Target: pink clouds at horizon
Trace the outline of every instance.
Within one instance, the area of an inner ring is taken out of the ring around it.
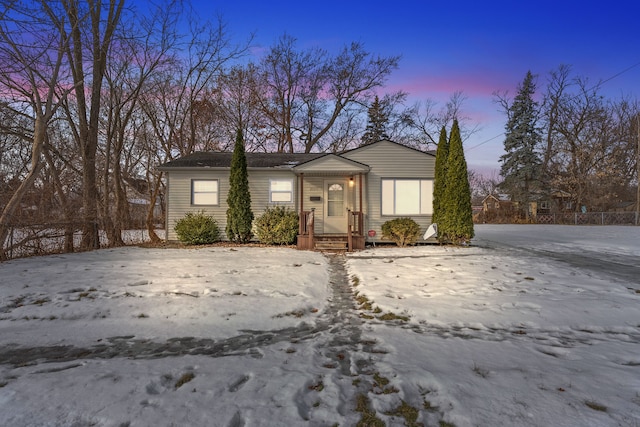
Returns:
[[[437,99],[448,99],[453,93],[462,91],[468,97],[481,97],[492,100],[496,91],[515,91],[518,83],[524,78],[525,73],[520,77],[516,77],[502,73],[493,73],[489,71],[477,72],[479,71],[451,71],[445,74],[441,71],[437,73],[428,73],[420,74],[416,71],[406,72],[399,72],[391,77],[385,87],[391,91],[401,90],[408,93],[412,97],[416,96]]]
[[[500,76],[476,75],[458,73],[447,76],[443,75],[429,76],[425,75],[407,74],[398,73],[396,76],[392,76],[381,92],[390,93],[401,91],[408,93],[408,104],[429,100],[437,102],[437,106],[444,106],[455,92],[461,92],[465,98],[463,105],[463,111],[470,119],[482,126],[503,121],[504,115],[496,101],[495,92],[507,90],[511,93],[515,93],[518,79],[513,77]],[[508,87],[513,84],[513,88]]]

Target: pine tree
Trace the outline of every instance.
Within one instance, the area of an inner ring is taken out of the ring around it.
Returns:
[[[457,118],[453,123],[449,143],[449,152],[447,164],[447,177],[444,198],[441,204],[441,224],[439,228],[450,242],[457,245],[468,244],[474,236],[474,232],[471,201],[471,193],[466,162]]]
[[[386,111],[384,103],[381,103],[377,95],[376,95],[372,104],[368,109],[368,120],[366,128],[361,140],[363,145],[370,144],[385,139],[389,139],[389,138],[386,132],[386,126],[389,119],[389,115]]]
[[[436,152],[435,171],[433,197],[433,212],[432,223],[436,223],[440,227],[440,223],[444,215],[443,210],[445,203],[444,199],[445,193],[447,174],[447,166],[449,150],[449,142],[447,138],[446,128],[443,126],[440,133],[439,141]],[[439,228],[438,235],[438,239],[442,244],[447,238]]]
[[[249,188],[246,158],[242,131],[238,129],[232,159],[229,182],[230,186],[227,201],[228,206],[226,232],[229,240],[241,243],[246,243],[252,238],[252,223],[254,216],[251,210],[251,200]]]
[[[506,153],[500,157],[501,166],[500,175],[504,178],[500,186],[518,205],[528,215],[528,204],[532,199],[532,192],[536,190],[541,166],[541,159],[537,149],[542,140],[539,128],[537,127],[538,105],[532,97],[536,89],[534,77],[529,70],[526,75],[524,80],[518,88],[518,92],[507,112],[508,120],[505,126],[505,136],[504,147]]]

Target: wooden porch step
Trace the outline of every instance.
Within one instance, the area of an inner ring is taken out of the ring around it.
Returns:
[[[318,240],[315,244],[315,250],[347,250],[347,242],[343,240]]]

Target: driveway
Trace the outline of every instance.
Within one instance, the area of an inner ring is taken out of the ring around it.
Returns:
[[[574,267],[587,270],[601,277],[610,277],[620,280],[634,282],[640,280],[640,254],[632,250],[616,251],[616,245],[622,249],[628,239],[628,233],[639,233],[638,227],[620,226],[560,226],[518,225],[475,225],[476,236],[473,242],[476,246],[502,250],[506,252],[521,251],[564,262]],[[640,251],[640,240],[637,245]]]

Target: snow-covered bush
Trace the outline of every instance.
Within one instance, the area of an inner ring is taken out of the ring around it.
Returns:
[[[298,214],[293,210],[289,208],[281,206],[268,207],[264,213],[255,221],[255,233],[261,243],[270,244],[278,244],[285,245],[294,243],[298,232],[299,223],[298,222]]]
[[[395,218],[395,219],[387,221],[382,225],[382,237],[385,239],[391,240],[401,247],[414,244],[417,240],[420,230],[419,226],[412,218]]]
[[[186,244],[195,245],[209,244],[220,240],[220,230],[218,225],[213,217],[206,215],[203,210],[195,213],[189,212],[182,218],[178,220],[174,228],[180,241]]]

